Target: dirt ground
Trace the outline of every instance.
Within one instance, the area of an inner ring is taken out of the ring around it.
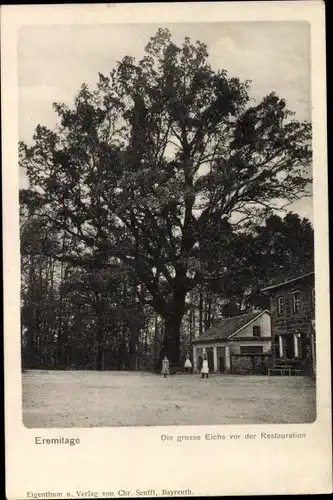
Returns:
[[[77,427],[149,426],[178,425],[195,425],[301,423],[309,423],[315,421],[315,386],[312,380],[301,377],[275,377],[253,376],[213,375],[207,380],[202,380],[199,375],[173,375],[166,379],[160,375],[132,372],[54,371],[41,371],[36,370],[23,373],[23,421],[28,428]]]

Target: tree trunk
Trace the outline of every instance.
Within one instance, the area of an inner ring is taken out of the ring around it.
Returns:
[[[29,326],[27,331],[28,341],[28,354],[27,358],[28,358],[27,364],[29,369],[33,369],[36,368],[36,348],[34,330],[35,329],[30,326]]]
[[[123,338],[121,338],[119,346],[117,351],[117,355],[116,364],[117,370],[122,370],[123,368],[124,361],[126,350],[125,342]]]
[[[64,361],[63,358],[63,351],[64,319],[64,298],[63,287],[65,280],[66,282],[67,274],[66,267],[63,261],[61,261],[60,266],[60,272],[59,295],[59,309],[58,328],[57,335],[56,358],[56,366],[59,368],[63,368]],[[62,255],[65,250],[65,233],[63,233],[62,244]]]
[[[174,295],[169,314],[165,315],[165,328],[163,346],[160,358],[161,362],[165,355],[169,359],[170,365],[176,367],[180,366],[180,329],[185,310],[185,301],[186,293],[178,288]]]
[[[105,317],[104,298],[100,293],[95,291],[95,304],[94,302],[95,309],[97,329],[96,334],[96,342],[97,346],[95,364],[97,371],[103,371],[104,367],[103,356],[104,358],[104,339]]]
[[[199,300],[199,335],[200,337],[203,333],[203,294],[201,290],[200,289]]]
[[[195,337],[196,339],[196,309],[197,308],[193,307],[193,325],[192,329],[193,333],[192,336],[192,341]]]
[[[99,338],[97,338],[97,344],[96,363],[96,370],[99,371],[103,371],[104,367],[103,359],[104,355],[104,351],[102,345],[101,339]],[[100,337],[99,332],[98,335],[98,337]]]
[[[208,301],[208,307],[207,324],[207,329],[209,329],[211,325],[212,320],[211,316],[212,308],[212,296],[213,295],[209,294]]]
[[[170,365],[173,366],[178,367],[180,362],[180,329],[183,315],[178,312],[177,313],[171,314],[165,318],[165,330],[162,353],[160,354],[162,359],[165,355],[169,359]]]
[[[194,312],[192,307],[190,308],[189,317],[189,335],[190,345],[193,339],[193,314]]]
[[[158,350],[158,316],[156,312],[155,311],[155,316],[154,335],[154,355],[153,368],[156,372],[159,369],[158,365],[159,361]]]
[[[207,331],[208,329],[208,295],[206,292],[204,299],[204,331]]]

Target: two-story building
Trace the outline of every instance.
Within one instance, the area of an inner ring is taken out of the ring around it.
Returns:
[[[263,289],[263,291],[269,294],[271,303],[272,339],[272,347],[273,363],[279,360],[301,362],[303,369],[311,373],[315,373],[315,277],[314,270],[297,276],[292,276],[283,280],[278,281]]]

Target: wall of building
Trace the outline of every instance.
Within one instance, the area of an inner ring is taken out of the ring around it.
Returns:
[[[262,315],[246,327],[243,329],[236,335],[232,337],[234,339],[238,337],[238,336],[243,337],[253,337],[253,327],[256,326],[260,326],[261,333],[261,337],[270,337],[271,335],[271,321],[270,314],[266,313]]]
[[[216,347],[218,349],[217,356],[220,357],[225,355],[225,347],[228,346],[232,349],[234,354],[239,353],[241,344],[242,346],[249,345],[258,346],[262,345],[264,349],[264,353],[270,351],[271,323],[270,313],[265,313],[247,326],[229,340],[203,343],[201,344],[195,344],[197,356],[198,357],[203,355],[203,348],[207,353]],[[253,338],[253,327],[257,326],[260,326],[261,337],[254,341]],[[248,336],[249,341],[244,340]],[[237,340],[240,336],[242,340]],[[262,340],[266,338],[268,340]]]
[[[230,364],[230,356],[240,354],[244,354],[245,349],[243,348],[249,347],[249,353],[254,353],[253,348],[257,347],[262,348],[262,353],[268,356],[271,352],[271,322],[269,313],[265,313],[258,318],[243,329],[237,334],[229,340],[203,343],[203,344],[194,344],[193,357],[197,369],[199,366],[199,357],[206,353],[207,355],[211,370],[214,370],[214,356],[216,356],[216,365],[215,370],[221,372],[227,371]],[[260,332],[261,336],[253,340],[253,327],[255,327],[260,325]]]
[[[281,358],[304,360],[311,365],[311,359],[315,355],[313,346],[313,333],[312,320],[315,316],[314,287],[314,274],[293,283],[286,284],[278,288],[269,291],[271,298],[272,341],[272,350],[274,359]],[[293,292],[299,291],[300,296],[299,311],[294,311],[293,306]],[[284,297],[284,302],[283,311],[279,313],[278,302],[279,297]]]
[[[206,354],[213,351],[214,348],[217,348],[217,357],[225,357],[225,349],[228,345],[231,354],[240,354],[240,347],[249,346],[263,346],[263,353],[269,353],[271,346],[271,340],[266,340],[264,341],[259,339],[255,341],[251,340],[247,341],[243,339],[239,341],[236,340],[232,341],[228,341],[213,343],[206,344],[205,346],[201,346],[195,345],[197,357],[203,356],[203,349],[205,349]]]
[[[312,293],[314,286],[314,277],[309,277],[304,280],[286,285],[277,289],[270,290],[271,298],[272,330],[274,335],[276,335],[299,332],[304,334],[308,333],[311,326],[311,319],[314,318],[314,306],[312,297]],[[293,301],[292,294],[295,290],[300,292],[300,308],[299,312],[293,312]],[[279,315],[278,306],[278,297],[284,297],[284,306],[283,313]]]
[[[241,352],[241,347],[252,346],[262,347],[263,349],[263,354],[267,354],[270,353],[271,349],[271,342],[269,341],[263,342],[259,340],[257,341],[253,341],[249,342],[243,341],[236,343],[230,343],[230,353],[234,355],[243,353]]]

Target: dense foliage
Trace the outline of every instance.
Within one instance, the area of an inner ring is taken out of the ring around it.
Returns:
[[[178,364],[182,349],[197,327],[201,330],[209,326],[215,314],[229,302],[234,310],[262,301],[254,292],[272,273],[305,257],[299,247],[304,238],[308,249],[312,248],[312,227],[291,214],[288,219],[270,218],[265,226],[260,226],[280,200],[291,202],[306,194],[311,153],[311,126],[307,123],[294,120],[283,99],[271,92],[258,104],[251,103],[250,84],[228,76],[225,70],[213,71],[209,63],[207,49],[203,43],[192,44],[188,37],[178,48],[167,30],[159,30],[148,44],[143,59],[137,62],[128,55],[106,76],[100,74],[96,90],[82,85],[71,108],[59,103],[53,106],[59,117],[59,125],[52,131],[38,124],[31,146],[20,143],[20,164],[26,171],[30,188],[21,191],[22,221],[22,302],[24,354],[28,366],[90,366],[100,369],[106,366],[133,366],[138,358],[153,360],[165,352],[173,364]]]

